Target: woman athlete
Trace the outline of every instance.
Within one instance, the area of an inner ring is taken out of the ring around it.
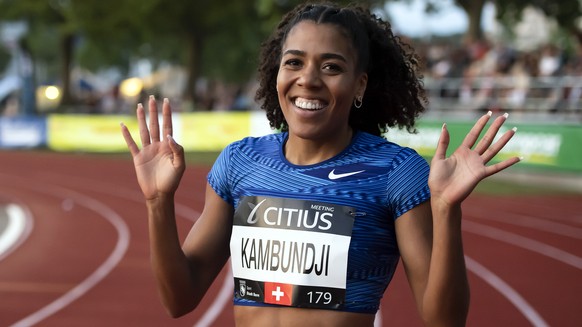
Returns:
[[[491,112],[479,118],[458,149],[446,158],[449,135],[445,124],[430,165],[414,151],[387,141],[381,136],[390,128],[414,129],[415,120],[425,109],[425,95],[418,74],[418,60],[412,49],[394,36],[388,23],[358,6],[341,7],[331,4],[303,4],[285,16],[268,41],[263,44],[259,73],[260,85],[256,96],[276,133],[261,137],[249,137],[233,143],[223,150],[208,175],[204,209],[181,246],[175,222],[174,196],[185,169],[183,148],[172,139],[171,107],[167,98],[163,102],[161,127],[155,99],[149,99],[149,129],[143,106],[137,105],[141,150],[124,125],[121,132],[133,157],[138,182],[145,197],[151,242],[152,263],[163,303],[171,316],[178,317],[195,309],[217,275],[230,257],[234,279],[234,313],[236,326],[372,326],[381,298],[401,258],[420,315],[427,326],[464,326],[469,306],[469,291],[461,235],[461,203],[481,180],[518,162],[520,158],[513,158],[491,165],[487,164],[515,134],[514,130],[507,131],[494,143],[494,138],[507,117],[495,118],[482,139],[478,139],[491,117]]]

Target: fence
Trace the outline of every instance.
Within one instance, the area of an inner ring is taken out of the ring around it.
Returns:
[[[519,114],[522,119],[548,121],[582,123],[582,76],[563,76],[539,77],[535,78],[524,75],[522,76],[497,76],[473,78],[448,78],[444,79],[426,78],[425,85],[430,102],[430,113],[443,113],[453,115],[465,115],[481,111],[490,110],[507,112]]]

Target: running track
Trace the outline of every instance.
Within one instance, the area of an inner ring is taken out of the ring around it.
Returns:
[[[159,301],[150,268],[145,210],[130,161],[99,156],[68,155],[36,152],[4,151],[0,153],[0,203],[17,203],[28,226],[17,243],[0,255],[0,326],[232,326],[231,281],[228,269],[224,269],[201,305],[196,311],[180,319],[168,318]],[[472,293],[472,302],[468,326],[580,326],[582,312],[579,297],[582,292],[582,195],[554,196],[488,197],[474,195],[465,202],[464,239]],[[377,319],[377,326],[421,326],[403,273],[400,267],[387,292]],[[177,196],[177,219],[182,239],[202,208],[202,193],[208,168],[189,167]]]

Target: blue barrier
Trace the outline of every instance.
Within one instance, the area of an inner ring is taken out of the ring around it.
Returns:
[[[0,118],[0,148],[29,148],[46,146],[47,142],[47,129],[46,118],[42,117],[17,116],[13,117],[4,117]]]

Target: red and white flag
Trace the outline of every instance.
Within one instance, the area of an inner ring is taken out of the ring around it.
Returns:
[[[293,285],[280,283],[266,282],[264,284],[264,302],[272,304],[284,305],[288,306],[292,305],[293,293]]]

